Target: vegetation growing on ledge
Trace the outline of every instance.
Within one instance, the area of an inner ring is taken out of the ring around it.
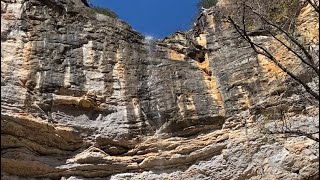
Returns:
[[[117,18],[118,16],[116,13],[111,10],[107,8],[99,7],[93,7],[94,10],[99,13],[102,14],[106,15],[113,18]]]
[[[84,3],[87,6],[92,8],[93,9],[98,13],[106,15],[113,18],[117,18],[118,16],[115,12],[107,8],[97,6],[93,6],[91,2],[89,1],[91,0],[81,0],[83,4]]]
[[[90,4],[88,0],[81,0],[81,1],[85,6],[90,7]]]
[[[218,1],[219,0],[202,0],[198,3],[198,7],[201,8],[202,7],[207,9],[212,7],[216,5]]]

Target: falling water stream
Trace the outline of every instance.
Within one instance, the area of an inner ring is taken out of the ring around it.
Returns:
[[[147,36],[144,41],[145,41],[146,54],[147,54],[146,60],[149,62],[152,62],[157,61],[155,55],[156,44],[156,40],[153,38],[149,36]],[[155,134],[157,135],[161,132],[160,131],[162,124],[162,120],[161,122],[162,117],[160,112],[160,108],[159,103],[160,105],[159,98],[156,105],[156,109],[157,117],[152,120],[155,121],[156,127],[157,129]],[[157,76],[155,68],[148,68],[148,74],[150,74],[150,76],[148,78],[148,84],[149,86],[151,82],[152,83],[158,80],[158,76]],[[149,63],[151,64],[153,63]]]
[[[162,118],[160,110],[159,101],[157,101],[156,109],[157,113],[157,117],[153,119],[152,120],[152,121],[156,121],[155,124],[156,124],[156,128],[154,136],[154,138],[158,139],[158,143],[157,149],[160,157],[163,147],[161,142],[162,140],[161,130],[162,122]],[[154,37],[147,36],[144,40],[146,52],[147,58],[146,56],[146,61],[151,62],[156,61],[155,53],[156,51],[156,39],[152,38]],[[157,80],[157,76],[156,73],[153,68],[148,68],[148,74],[150,74],[150,76],[148,78],[148,85],[153,82]],[[164,169],[163,164],[160,160],[159,162],[155,168],[160,171],[161,171]]]

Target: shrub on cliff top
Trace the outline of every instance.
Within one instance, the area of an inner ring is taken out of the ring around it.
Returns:
[[[87,0],[81,0],[81,1],[85,6],[90,7],[90,2]]]
[[[116,13],[111,10],[107,8],[99,7],[93,7],[94,10],[99,13],[102,14],[106,15],[113,18],[117,18],[118,16]]]
[[[297,17],[297,13],[301,11],[300,10],[303,4],[300,0],[267,0],[269,1],[261,0],[246,0],[245,3],[250,7],[256,10],[263,16],[269,20],[284,28],[284,30],[294,29],[295,23]],[[243,9],[243,0],[232,0],[233,3],[224,10],[225,14],[227,14],[233,18],[236,22],[241,23],[242,19]],[[252,30],[257,29],[263,26],[263,21],[255,14],[247,9],[246,14],[246,23],[248,30]]]
[[[202,0],[198,3],[198,7],[201,8],[202,7],[207,9],[212,7],[216,5],[218,1],[219,0]]]
[[[90,7],[96,11],[98,13],[106,15],[113,18],[117,18],[118,16],[115,12],[107,8],[97,6],[93,6],[91,2],[89,1],[91,0],[81,0],[82,2],[82,4],[83,2],[85,6]]]

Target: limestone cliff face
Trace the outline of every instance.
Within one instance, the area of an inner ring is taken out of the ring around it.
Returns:
[[[221,2],[214,8],[201,13],[194,28],[187,32],[178,32],[160,41],[147,40],[124,22],[96,13],[78,0],[28,0],[1,0],[1,179],[205,179],[315,179],[319,178],[318,163],[319,158],[318,143],[303,136],[287,137],[282,134],[267,134],[266,130],[279,127],[284,114],[290,128],[304,128],[312,133],[319,128],[318,114],[318,106],[307,101],[300,88],[269,61],[256,55],[252,50],[222,18],[219,10],[228,5]],[[299,29],[306,39],[307,44],[318,50],[319,44],[319,33],[306,24],[316,22],[312,17],[312,8],[305,6],[298,18]],[[276,55],[282,58],[284,63],[294,66],[295,60],[283,50]],[[272,48],[278,46],[268,36],[257,36],[256,38]],[[311,74],[310,83],[319,82]],[[306,71],[301,67],[301,76]]]

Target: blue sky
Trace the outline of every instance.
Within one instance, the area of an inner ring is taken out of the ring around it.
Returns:
[[[199,0],[89,0],[95,6],[106,7],[116,12],[119,16],[119,18],[125,21],[131,25],[135,30],[147,36],[152,36],[156,38],[162,38],[175,32],[179,30],[184,31],[189,29],[194,19],[197,14],[197,10],[196,5]]]

